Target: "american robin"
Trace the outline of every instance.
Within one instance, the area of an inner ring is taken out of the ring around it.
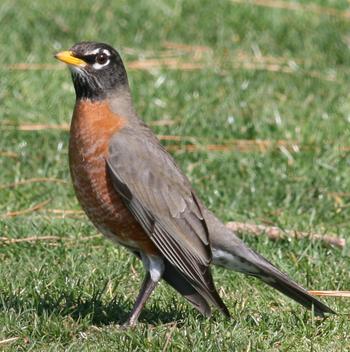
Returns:
[[[162,278],[189,301],[199,312],[208,317],[211,313],[211,305],[215,306],[227,317],[231,316],[215,288],[209,267],[211,263],[257,277],[309,309],[313,308],[316,314],[321,316],[334,311],[312,296],[304,289],[279,270],[263,257],[248,247],[205,207],[192,188],[189,181],[149,128],[139,119],[133,105],[126,71],[120,56],[116,50],[107,44],[92,42],[80,42],[69,50],[58,53],[55,57],[69,66],[76,94],[76,102],[70,129],[69,158],[70,170],[77,198],[88,216],[98,230],[111,240],[125,247],[141,259],[146,270],[145,278],[135,304],[125,324],[134,326],[148,298]]]

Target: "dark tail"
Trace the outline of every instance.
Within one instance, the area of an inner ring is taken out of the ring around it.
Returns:
[[[308,293],[307,291],[279,270],[272,264],[262,256],[249,248],[232,232],[228,229],[210,212],[206,209],[205,216],[208,225],[213,256],[213,263],[237,271],[259,278],[269,285],[273,287],[302,305],[309,309],[314,309],[315,314],[319,316],[324,316],[324,313],[330,313],[337,314],[333,310]]]
[[[280,271],[262,256],[256,253],[254,254],[259,258],[259,262],[255,263],[255,265],[260,272],[260,274],[252,274],[259,278],[266,283],[294,300],[310,310],[313,309],[316,315],[323,317],[325,313],[330,313],[335,314],[337,313],[320,301],[311,295],[302,287],[292,280],[285,274]]]

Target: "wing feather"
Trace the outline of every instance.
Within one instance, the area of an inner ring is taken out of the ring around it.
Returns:
[[[228,316],[228,311],[215,289],[209,268],[212,257],[210,248],[208,231],[199,202],[194,194],[189,181],[178,168],[172,158],[160,145],[154,137],[139,135],[133,129],[126,127],[111,139],[107,166],[114,188],[122,197],[126,205],[164,257],[190,281],[198,293],[217,306]]]
[[[143,135],[136,135],[134,130],[130,128],[125,128],[111,139],[107,167],[115,189],[120,194],[126,205],[165,258],[187,278],[198,292],[220,308],[227,315],[227,309],[215,290],[210,271],[208,267],[212,258],[209,242],[208,230],[199,204],[188,180],[177,167],[173,159],[159,144],[154,138],[147,138]]]

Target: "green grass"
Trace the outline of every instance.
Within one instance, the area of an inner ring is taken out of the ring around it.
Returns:
[[[175,157],[206,204],[223,219],[260,223],[270,222],[283,228],[337,234],[350,241],[350,153],[342,147],[350,147],[350,78],[349,21],[336,16],[318,15],[309,11],[295,11],[209,0],[89,1],[79,2],[38,0],[34,2],[2,0],[0,4],[0,42],[2,47],[0,61],[0,151],[18,153],[17,158],[0,156],[0,185],[35,177],[62,178],[66,183],[36,183],[0,190],[0,214],[25,209],[48,199],[47,209],[80,209],[70,183],[67,161],[68,133],[60,130],[22,131],[7,125],[9,121],[18,124],[60,124],[69,122],[74,102],[73,88],[67,70],[10,70],[5,65],[25,62],[54,64],[53,53],[82,40],[95,40],[108,42],[120,50],[126,65],[149,51],[162,52],[165,42],[207,46],[213,50],[203,69],[192,71],[171,70],[164,68],[148,71],[130,70],[129,77],[137,111],[147,123],[161,119],[174,119],[175,125],[154,127],[155,133],[197,137],[204,144],[224,143],[233,139],[296,140],[302,147],[299,153],[290,153],[274,148],[265,152],[250,151],[208,152],[204,149],[195,153],[175,152]],[[164,284],[158,288],[141,316],[140,323],[134,330],[122,330],[119,326],[131,308],[143,276],[142,265],[122,248],[117,248],[103,238],[79,242],[80,237],[96,235],[96,231],[86,219],[58,219],[43,210],[20,216],[0,218],[1,237],[58,236],[63,240],[0,245],[0,341],[18,336],[15,342],[0,345],[5,351],[160,351],[166,347],[168,351],[349,351],[349,300],[327,298],[327,303],[341,314],[322,321],[256,280],[220,269],[214,269],[215,282],[233,317],[229,322],[216,313],[209,319],[202,318],[180,297]],[[346,290],[350,288],[350,262],[348,246],[341,250],[308,240],[286,240],[273,242],[262,237],[258,239],[245,235],[247,242],[302,284],[311,289]],[[234,62],[242,51],[251,57],[260,52],[262,56],[281,57],[300,66],[290,73],[235,68]],[[347,0],[300,1],[347,11]],[[309,76],[316,71],[319,77]],[[136,49],[134,55],[127,48]]]

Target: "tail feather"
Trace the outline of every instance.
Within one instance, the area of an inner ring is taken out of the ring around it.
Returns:
[[[292,280],[286,275],[280,271],[264,258],[260,255],[256,253],[256,255],[261,259],[262,265],[258,268],[261,270],[261,274],[256,276],[269,285],[284,294],[291,298],[305,307],[309,309],[314,309],[315,314],[322,317],[324,316],[324,313],[330,313],[335,314],[337,313],[320,301],[311,295],[302,287]]]
[[[314,309],[315,315],[324,316],[324,313],[330,313],[337,314],[332,309],[311,295],[303,288],[278,269],[264,257],[247,247],[233,232],[225,227],[212,213],[205,209],[205,218],[208,225],[211,243],[211,247],[213,255],[213,263],[249,275],[257,277],[269,285],[291,298],[305,307],[309,309]]]
[[[316,315],[320,316],[324,316],[324,313],[335,313],[332,309],[311,295],[303,288],[279,270],[262,256],[246,247],[234,252],[233,253],[213,248],[213,260],[215,264],[256,277],[260,279],[272,287],[291,298],[305,307],[309,309],[313,308]]]

